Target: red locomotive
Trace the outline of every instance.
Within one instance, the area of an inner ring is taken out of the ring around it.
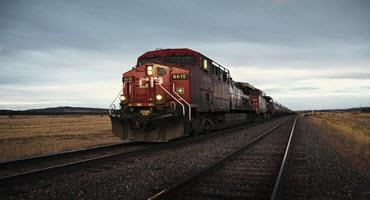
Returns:
[[[136,141],[149,141],[154,142],[168,141],[176,138],[208,132],[217,129],[246,123],[258,117],[266,117],[288,113],[290,110],[273,102],[271,97],[265,95],[258,89],[247,83],[233,81],[228,70],[214,61],[198,52],[188,49],[161,49],[144,53],[138,59],[136,67],[123,74],[123,86],[120,98],[120,110],[110,109],[110,115],[113,133],[125,140]]]

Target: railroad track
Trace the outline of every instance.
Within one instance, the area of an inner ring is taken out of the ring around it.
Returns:
[[[281,185],[285,170],[285,165],[288,155],[297,118],[293,120],[289,119],[281,123],[266,131],[235,151],[209,165],[196,174],[169,187],[149,198],[150,200],[157,199],[269,199],[277,199],[280,193]]]
[[[144,152],[145,151],[158,149],[168,147],[170,144],[175,145],[180,145],[181,143],[190,142],[196,140],[201,141],[211,137],[216,137],[231,131],[236,131],[245,128],[245,126],[241,126],[239,127],[230,128],[203,135],[201,135],[194,138],[189,138],[185,141],[176,141],[169,143],[164,143],[160,144],[132,142],[130,143],[122,143],[110,145],[105,145],[89,148],[78,150],[57,153],[14,160],[4,162],[0,162],[0,184],[5,183],[11,183],[24,182],[30,179],[47,175],[54,171],[59,171],[63,172],[64,169],[71,168],[94,162],[121,156],[127,156]],[[249,128],[262,122],[253,123],[248,126]]]
[[[51,175],[67,173],[67,170],[78,169],[84,166],[94,166],[100,162],[107,162],[116,158],[120,159],[125,157],[153,151],[194,142],[200,142],[211,137],[218,137],[233,132],[237,133],[238,130],[248,127],[251,127],[264,122],[257,122],[259,123],[254,123],[247,126],[236,127],[218,131],[208,134],[182,140],[179,140],[168,143],[152,144],[154,143],[139,143],[135,142],[131,143],[123,143],[112,145],[108,145],[92,148],[75,151],[66,152],[17,160],[0,163],[0,185],[8,185],[31,182],[38,179]]]
[[[48,172],[65,168],[79,165],[90,162],[104,159],[124,154],[127,154],[153,147],[154,144],[148,143],[141,143],[135,142],[133,143],[121,143],[109,145],[105,145],[77,150],[57,153],[21,159],[4,162],[0,162],[0,183],[20,180],[34,176],[38,175],[42,175]]]

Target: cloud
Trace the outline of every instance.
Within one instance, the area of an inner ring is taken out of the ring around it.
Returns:
[[[288,0],[272,0],[272,2],[279,5],[283,5],[288,3],[290,1]]]
[[[238,80],[252,83],[253,84],[262,84],[268,86],[282,82],[292,82],[309,80],[334,79],[351,79],[370,80],[370,74],[366,71],[370,68],[367,66],[355,66],[349,67],[339,65],[334,67],[318,66],[314,68],[297,68],[293,67],[291,68],[275,66],[274,68],[271,68],[263,66],[256,66],[246,67],[248,66],[233,68],[235,67],[230,67],[231,74],[234,80]]]
[[[313,109],[321,109],[323,105],[332,108],[337,108],[341,102],[344,106],[348,107],[351,103],[356,106],[360,104],[364,106],[369,104],[366,99],[370,98],[370,90],[366,89],[370,83],[370,77],[366,78],[368,74],[365,72],[367,67],[360,66],[351,68],[345,67],[337,67],[342,70],[324,69],[318,70],[287,68],[275,68],[273,69],[262,67],[250,67],[232,68],[231,70],[234,80],[248,82],[267,93],[267,95],[272,96],[276,102],[280,102],[294,109],[308,108]],[[326,99],[326,103],[319,102],[318,99],[323,99],[324,96]],[[347,99],[350,101],[345,103],[336,99],[338,99]],[[330,107],[330,102],[334,103]],[[347,97],[353,97],[352,100]]]
[[[318,87],[313,87],[301,86],[300,87],[296,87],[290,88],[290,90],[295,91],[312,91],[321,89]]]
[[[370,78],[370,72],[349,72],[347,73],[342,73],[331,75],[327,75],[326,79],[327,78],[334,79],[362,79],[369,80]],[[370,66],[369,69],[370,71]]]
[[[59,83],[84,82],[100,80],[108,80],[120,79],[120,75],[123,71],[131,68],[135,63],[136,55],[128,54],[117,55],[104,53],[91,50],[67,49],[51,49],[48,51],[24,50],[16,53],[10,56],[0,56],[0,63],[2,70],[5,73],[0,74],[0,83],[3,84],[11,83],[15,84],[46,83]]]
[[[231,42],[254,42],[268,44],[279,44],[289,46],[298,46],[332,44],[339,41],[362,44],[364,39],[369,39],[367,21],[369,14],[364,2],[332,1],[319,2],[305,1],[292,1],[286,6],[279,6],[269,1],[234,1],[231,5],[220,1],[204,1],[200,3],[195,1],[160,2],[134,1],[113,1],[109,3],[96,1],[62,2],[39,1],[38,3],[25,1],[20,3],[11,3],[5,4],[0,16],[4,19],[0,23],[4,28],[0,33],[5,36],[0,41],[8,46],[19,48],[53,48],[58,47],[91,48],[104,50],[123,47],[134,47],[138,44],[156,43],[162,45],[181,41],[203,43],[212,43],[220,41]],[[354,8],[357,12],[349,12],[344,8]]]
[[[52,84],[48,85],[40,84],[42,85],[26,85],[22,86],[9,84],[0,86],[0,107],[10,109],[23,109],[35,107],[49,107],[65,105],[68,106],[76,106],[95,107],[108,108],[110,104],[119,91],[120,89],[120,83],[116,81],[94,81],[96,82],[80,83]]]
[[[212,55],[213,59],[222,64],[234,67],[244,68],[246,66],[257,65],[262,66],[265,68],[282,68],[293,67],[298,69],[303,68],[348,68],[349,65],[358,65],[370,67],[369,62],[370,48],[366,43],[358,44],[349,44],[341,42],[338,42],[334,44],[319,44],[314,46],[306,45],[291,46],[283,44],[269,44],[254,42],[215,42],[215,43],[191,45],[208,55]]]
[[[228,3],[221,1],[158,1],[154,2],[142,1],[76,1],[72,2],[39,0],[35,2],[25,1],[0,1],[0,8],[0,77],[0,108],[11,107],[32,107],[36,105],[78,105],[105,106],[120,85],[120,75],[135,65],[137,56],[147,51],[157,48],[172,48],[185,47],[197,50],[224,66],[230,69],[234,80],[249,82],[268,92],[276,99],[289,106],[300,105],[294,100],[302,102],[302,107],[313,102],[299,99],[301,97],[317,99],[321,96],[332,98],[354,96],[353,100],[347,99],[355,105],[370,96],[366,88],[369,84],[370,54],[369,43],[370,39],[368,21],[370,17],[368,1],[348,1],[344,0],[314,1],[279,0],[257,1],[235,1]]]
[[[328,96],[323,95],[323,96],[306,97],[306,96],[302,97],[298,96],[292,97],[281,97],[278,99],[286,105],[289,105],[289,108],[295,110],[307,110],[328,109],[337,109],[350,108],[362,106],[369,106],[369,103],[367,99],[363,97],[351,96],[340,96],[342,95],[334,96]]]

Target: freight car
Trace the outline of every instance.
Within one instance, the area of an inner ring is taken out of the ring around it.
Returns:
[[[123,86],[119,96],[120,102],[120,108],[116,110],[113,102],[109,113],[112,124],[112,132],[124,140],[134,141],[165,142],[177,138],[209,132],[213,130],[247,123],[259,118],[267,118],[277,114],[281,115],[290,112],[287,108],[273,102],[272,98],[267,96],[260,90],[247,83],[236,82],[231,78],[229,70],[207,57],[193,50],[185,49],[160,49],[145,53],[138,58],[136,66],[123,74],[122,79]]]

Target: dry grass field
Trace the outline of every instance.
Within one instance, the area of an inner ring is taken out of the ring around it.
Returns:
[[[370,177],[370,173],[368,169],[370,165],[370,113],[362,113],[344,112],[334,113],[326,112],[324,113],[316,113],[312,118],[313,121],[323,127],[323,131],[324,130],[322,134],[324,139],[331,145],[332,145],[339,155],[350,162],[354,168],[358,169],[363,175]]]
[[[0,161],[13,159],[31,156],[78,149],[100,145],[121,142],[111,134],[111,126],[109,117],[105,115],[53,115],[48,116],[44,115],[35,116],[13,116],[11,119],[7,116],[0,116]]]

